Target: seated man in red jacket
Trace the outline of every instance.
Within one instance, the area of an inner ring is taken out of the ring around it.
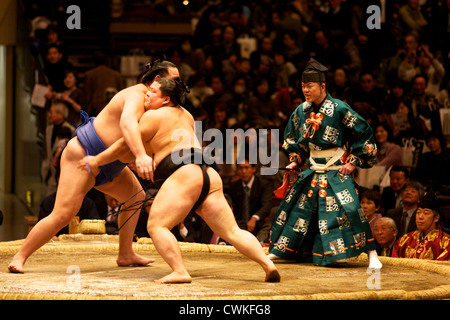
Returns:
[[[392,257],[409,258],[423,259],[444,261],[450,259],[450,236],[441,230],[436,226],[440,218],[438,201],[434,194],[428,192],[420,203],[416,215],[416,220],[417,230],[406,234],[396,241],[393,248]]]

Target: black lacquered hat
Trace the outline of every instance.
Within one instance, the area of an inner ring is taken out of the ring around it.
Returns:
[[[304,83],[313,82],[317,82],[322,83],[326,82],[326,73],[328,69],[320,63],[311,57],[307,65],[305,70],[302,75],[302,82]]]

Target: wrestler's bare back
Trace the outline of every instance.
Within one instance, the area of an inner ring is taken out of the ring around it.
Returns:
[[[137,120],[145,113],[144,102],[145,95],[148,89],[144,84],[136,84],[136,85],[126,88],[118,92],[102,110],[95,119],[93,123],[95,129],[99,137],[107,147],[111,145],[122,137],[122,133],[120,129],[120,121],[124,111],[125,105],[130,106],[129,112],[135,113]]]

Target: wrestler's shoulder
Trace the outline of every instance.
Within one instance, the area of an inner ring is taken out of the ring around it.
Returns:
[[[142,84],[139,83],[125,88],[118,92],[117,95],[122,95],[137,94],[142,95],[140,94],[145,94],[148,90],[146,86]]]
[[[143,118],[144,119],[148,119],[157,120],[155,119],[161,120],[167,122],[167,120],[173,117],[172,112],[174,111],[173,108],[169,107],[163,107],[161,108],[148,110],[144,113]]]

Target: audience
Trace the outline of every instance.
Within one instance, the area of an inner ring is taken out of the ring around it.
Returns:
[[[65,72],[68,69],[72,67],[72,65],[63,54],[59,46],[55,44],[52,44],[47,47],[47,51],[44,63],[44,70],[48,80],[48,84],[51,89],[57,92],[61,92],[65,90],[64,84]]]
[[[436,132],[430,132],[427,137],[426,143],[429,151],[424,153],[419,156],[417,167],[414,174],[416,180],[420,181],[428,189],[436,191],[444,191],[450,187],[450,168],[448,164],[450,163],[450,155],[445,145],[442,135]]]
[[[68,115],[67,120],[71,125],[75,127],[80,124],[80,111],[85,108],[85,104],[84,91],[77,86],[78,82],[78,77],[76,71],[72,69],[67,69],[65,72],[64,82],[65,90],[61,92],[54,92],[53,99],[62,101],[67,107],[68,111]]]
[[[71,137],[73,137],[76,129],[66,121],[68,114],[67,106],[59,100],[52,103],[48,112],[48,125],[45,132],[45,150],[46,156],[41,164],[41,175],[47,189],[47,196],[55,192],[57,188],[57,176],[56,178],[57,167],[52,165],[52,160],[57,149],[61,135],[59,130],[63,127],[69,128],[71,132]]]
[[[107,57],[105,53],[97,50],[93,55],[93,59],[95,67],[86,71],[84,82],[84,86],[86,106],[85,105],[86,110],[90,116],[96,116],[103,108],[111,98],[110,94],[114,94],[123,89],[123,81],[119,72],[107,66]]]
[[[390,257],[392,253],[392,249],[397,238],[398,232],[395,222],[392,218],[386,217],[381,217],[376,221],[375,226],[373,232],[376,242],[376,248],[378,255]]]
[[[384,188],[382,192],[381,199],[381,206],[385,213],[388,210],[401,207],[401,194],[405,186],[410,180],[410,175],[408,169],[404,167],[400,166],[393,166],[389,172],[390,184],[389,186]]]
[[[240,228],[249,231],[256,235],[264,224],[265,220],[269,216],[272,205],[272,194],[273,190],[272,185],[260,177],[255,175],[256,169],[255,165],[251,164],[246,159],[245,162],[237,165],[237,171],[236,173],[239,178],[239,180],[232,183],[227,193],[230,197],[233,204],[233,212]]]
[[[216,1],[193,14],[198,16],[198,22],[192,35],[165,51],[166,56],[178,65],[183,79],[190,88],[185,107],[205,128],[229,129],[248,128],[278,129],[282,140],[285,123],[295,109],[304,99],[300,86],[300,75],[310,57],[314,57],[329,68],[328,87],[332,96],[346,102],[371,123],[376,137],[378,151],[377,164],[386,167],[389,186],[376,186],[361,194],[361,204],[370,221],[373,232],[379,246],[379,254],[388,256],[395,238],[414,231],[417,207],[424,192],[434,191],[440,199],[450,196],[447,143],[450,130],[450,123],[443,111],[449,107],[449,65],[448,24],[438,24],[436,18],[447,19],[448,4],[431,5],[417,0],[404,0],[394,3],[383,1],[379,4],[383,9],[382,30],[367,30],[366,4],[362,1],[310,1],[289,3],[280,1],[253,1],[251,6],[235,2]],[[84,72],[73,68],[69,62],[71,52],[63,33],[52,25],[47,31],[40,47],[45,63],[45,71],[52,90],[48,97],[52,105],[62,101],[69,110],[69,123],[76,126],[79,110],[85,110],[92,116],[96,116],[116,92],[123,87],[120,73],[106,66],[106,54],[95,54],[95,68]],[[248,219],[241,219],[240,207],[243,189],[238,172],[221,168],[220,172],[226,181],[228,190],[233,191],[233,208],[243,228],[259,233],[261,242],[267,241],[271,223],[270,212],[272,201],[273,186],[258,200],[269,208],[254,223],[251,212]],[[419,151],[419,161],[410,166],[402,167],[404,154],[402,150],[403,138],[426,142],[426,152]],[[58,129],[50,122],[47,137],[47,155],[51,161],[56,150]],[[257,40],[257,49],[243,56],[238,38],[247,36]],[[198,234],[189,239],[208,241],[209,235]],[[200,221],[193,215],[183,226],[194,225]],[[43,171],[45,180],[50,170],[48,166]],[[38,131],[44,132],[46,127],[41,124]],[[255,172],[253,188],[259,178]],[[432,38],[432,32],[441,36]],[[411,176],[417,181],[409,182]]]
[[[372,232],[374,232],[375,224],[382,216],[379,212],[381,208],[381,197],[379,192],[375,190],[366,190],[361,194],[360,199],[361,208],[362,208],[365,214],[368,219]]]
[[[440,219],[440,209],[438,201],[436,197],[433,193],[427,193],[423,198],[419,205],[415,219],[417,230],[409,232],[396,241],[392,251],[392,257],[422,259],[444,261],[449,260],[450,252],[450,236],[438,228],[437,225]]]
[[[378,150],[377,155],[377,160],[376,164],[380,166],[384,166],[388,168],[395,165],[402,165],[402,149],[400,146],[393,142],[393,137],[392,132],[390,126],[386,123],[380,123],[373,127]]]
[[[400,237],[416,229],[415,218],[418,206],[423,196],[425,191],[423,187],[419,182],[415,181],[409,181],[405,186],[401,194],[402,200],[402,206],[398,208],[391,209],[386,212],[386,216],[391,217],[395,222],[398,229],[398,236]]]

